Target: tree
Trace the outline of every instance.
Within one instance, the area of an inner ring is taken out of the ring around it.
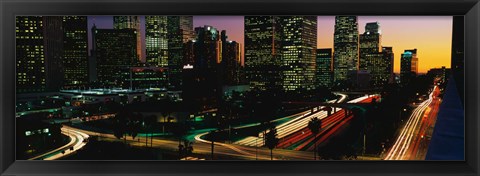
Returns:
[[[186,134],[188,133],[189,127],[186,123],[176,123],[176,124],[172,130],[173,135],[177,137],[178,138],[179,146],[179,159],[181,159],[182,155],[183,147],[187,147],[181,144],[181,142]]]
[[[193,152],[193,142],[186,140],[184,140],[184,144],[182,146],[180,143],[179,148],[179,158],[181,159],[182,157],[186,157],[190,156]]]
[[[169,120],[167,120],[170,116],[173,111],[173,101],[172,101],[168,98],[163,100],[162,100],[160,104],[161,106],[161,113],[164,119],[163,121],[162,132],[163,133],[165,133],[166,123]]]
[[[319,117],[312,117],[309,122],[307,126],[314,136],[314,160],[316,160],[316,154],[317,148],[316,144],[317,140],[317,135],[320,131],[321,127],[322,124],[320,119],[317,118]]]
[[[277,145],[279,141],[279,139],[277,137],[277,129],[275,127],[271,127],[267,133],[266,134],[265,138],[266,146],[270,149],[271,159],[272,161],[273,159],[273,150]]]
[[[151,133],[150,134],[151,141],[151,145],[152,147],[153,139],[152,141],[153,137],[153,127],[157,119],[158,118],[154,115],[149,115],[145,117],[144,116],[144,121],[146,132],[146,134]],[[148,145],[148,136],[146,135],[146,145]]]
[[[217,134],[214,134],[218,131],[212,130],[209,134],[209,135],[211,142],[211,160],[214,160],[214,141],[216,140],[217,136]]]
[[[136,139],[135,138],[138,134],[140,130],[141,126],[140,119],[142,119],[143,116],[141,114],[137,113],[138,114],[132,114],[132,116],[130,116],[130,120],[128,124],[128,132],[132,139]]]
[[[265,137],[267,132],[267,128],[268,129],[275,127],[271,121],[265,121],[261,122],[261,128],[263,131],[262,130],[263,134],[262,134],[264,145],[266,142],[266,137]]]
[[[123,137],[124,137],[124,142],[126,145],[126,136],[128,129],[127,130],[128,116],[129,116],[127,111],[122,111],[118,113],[117,113],[114,119],[114,136],[120,139]]]

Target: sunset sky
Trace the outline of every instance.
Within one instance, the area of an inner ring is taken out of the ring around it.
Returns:
[[[382,34],[382,46],[392,46],[394,51],[395,58],[394,71],[398,73],[400,69],[400,60],[401,54],[406,49],[418,48],[419,72],[423,73],[427,72],[430,68],[438,68],[442,66],[450,67],[451,54],[452,22],[452,16],[358,16],[359,27],[359,33],[364,33],[365,23],[379,21]],[[238,41],[243,47],[244,39],[244,16],[194,16],[194,27],[209,25],[221,30],[226,30],[230,40]],[[318,16],[318,29],[317,48],[333,48],[333,37],[335,20],[335,16]],[[91,16],[88,19],[89,30],[95,23],[98,28],[112,28],[114,19],[110,16]],[[141,30],[144,39],[144,18],[141,16]]]

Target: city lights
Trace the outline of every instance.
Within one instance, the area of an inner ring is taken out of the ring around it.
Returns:
[[[424,43],[447,44],[411,32],[411,37],[404,37],[395,29],[396,23],[407,24],[418,19],[409,16],[397,21],[380,17],[348,16],[266,16],[222,17],[230,20],[219,20],[214,16],[16,16],[16,130],[17,159],[26,160],[272,160],[425,160],[431,143],[435,136],[434,131],[444,102],[452,102],[447,95],[450,76],[462,62],[445,63],[438,61],[441,67],[431,65],[438,57],[431,57],[432,48],[424,47]],[[452,35],[452,30],[437,35]],[[456,51],[464,47],[451,45]],[[441,22],[449,24],[453,21],[449,19]],[[450,54],[438,51],[441,56]],[[431,31],[438,27],[432,24]]]

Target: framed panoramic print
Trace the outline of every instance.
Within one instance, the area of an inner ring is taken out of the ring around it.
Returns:
[[[210,0],[199,2],[191,0],[169,1],[140,0],[84,1],[77,0],[57,1],[1,0],[1,71],[0,166],[2,175],[239,175],[252,174],[285,175],[478,175],[478,62],[480,5],[477,0],[401,1],[397,0],[347,1],[310,0],[292,1],[230,1]]]

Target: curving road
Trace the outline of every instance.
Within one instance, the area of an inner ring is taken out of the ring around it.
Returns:
[[[28,160],[56,160],[73,153],[81,148],[86,145],[86,139],[88,139],[89,135],[73,128],[71,128],[67,126],[63,126],[61,129],[61,133],[70,137],[70,142],[67,144],[58,148],[31,158]],[[69,150],[72,148],[73,146],[73,150]]]
[[[241,146],[233,144],[228,144],[215,142],[214,155],[220,155],[227,156],[240,159],[253,160],[257,159],[260,160],[270,160],[270,150],[266,148],[257,148]],[[273,152],[274,160],[311,160],[311,152],[296,151],[276,149]],[[204,132],[200,134],[196,134],[195,137],[200,141],[196,141],[193,146],[194,150],[193,152],[199,154],[205,155],[210,160],[211,149],[211,145],[210,141],[203,140],[199,137],[206,134]],[[171,151],[178,151],[178,140],[172,140],[153,138],[153,147]],[[79,129],[72,127],[68,127],[69,129],[80,132],[84,133],[91,136],[97,136],[102,137],[103,140],[117,141],[121,142],[125,141],[122,139],[118,139],[112,134],[102,133],[90,131]],[[129,145],[141,147],[145,147],[145,138],[140,136],[140,142],[138,138],[134,139],[128,136],[126,141]]]

